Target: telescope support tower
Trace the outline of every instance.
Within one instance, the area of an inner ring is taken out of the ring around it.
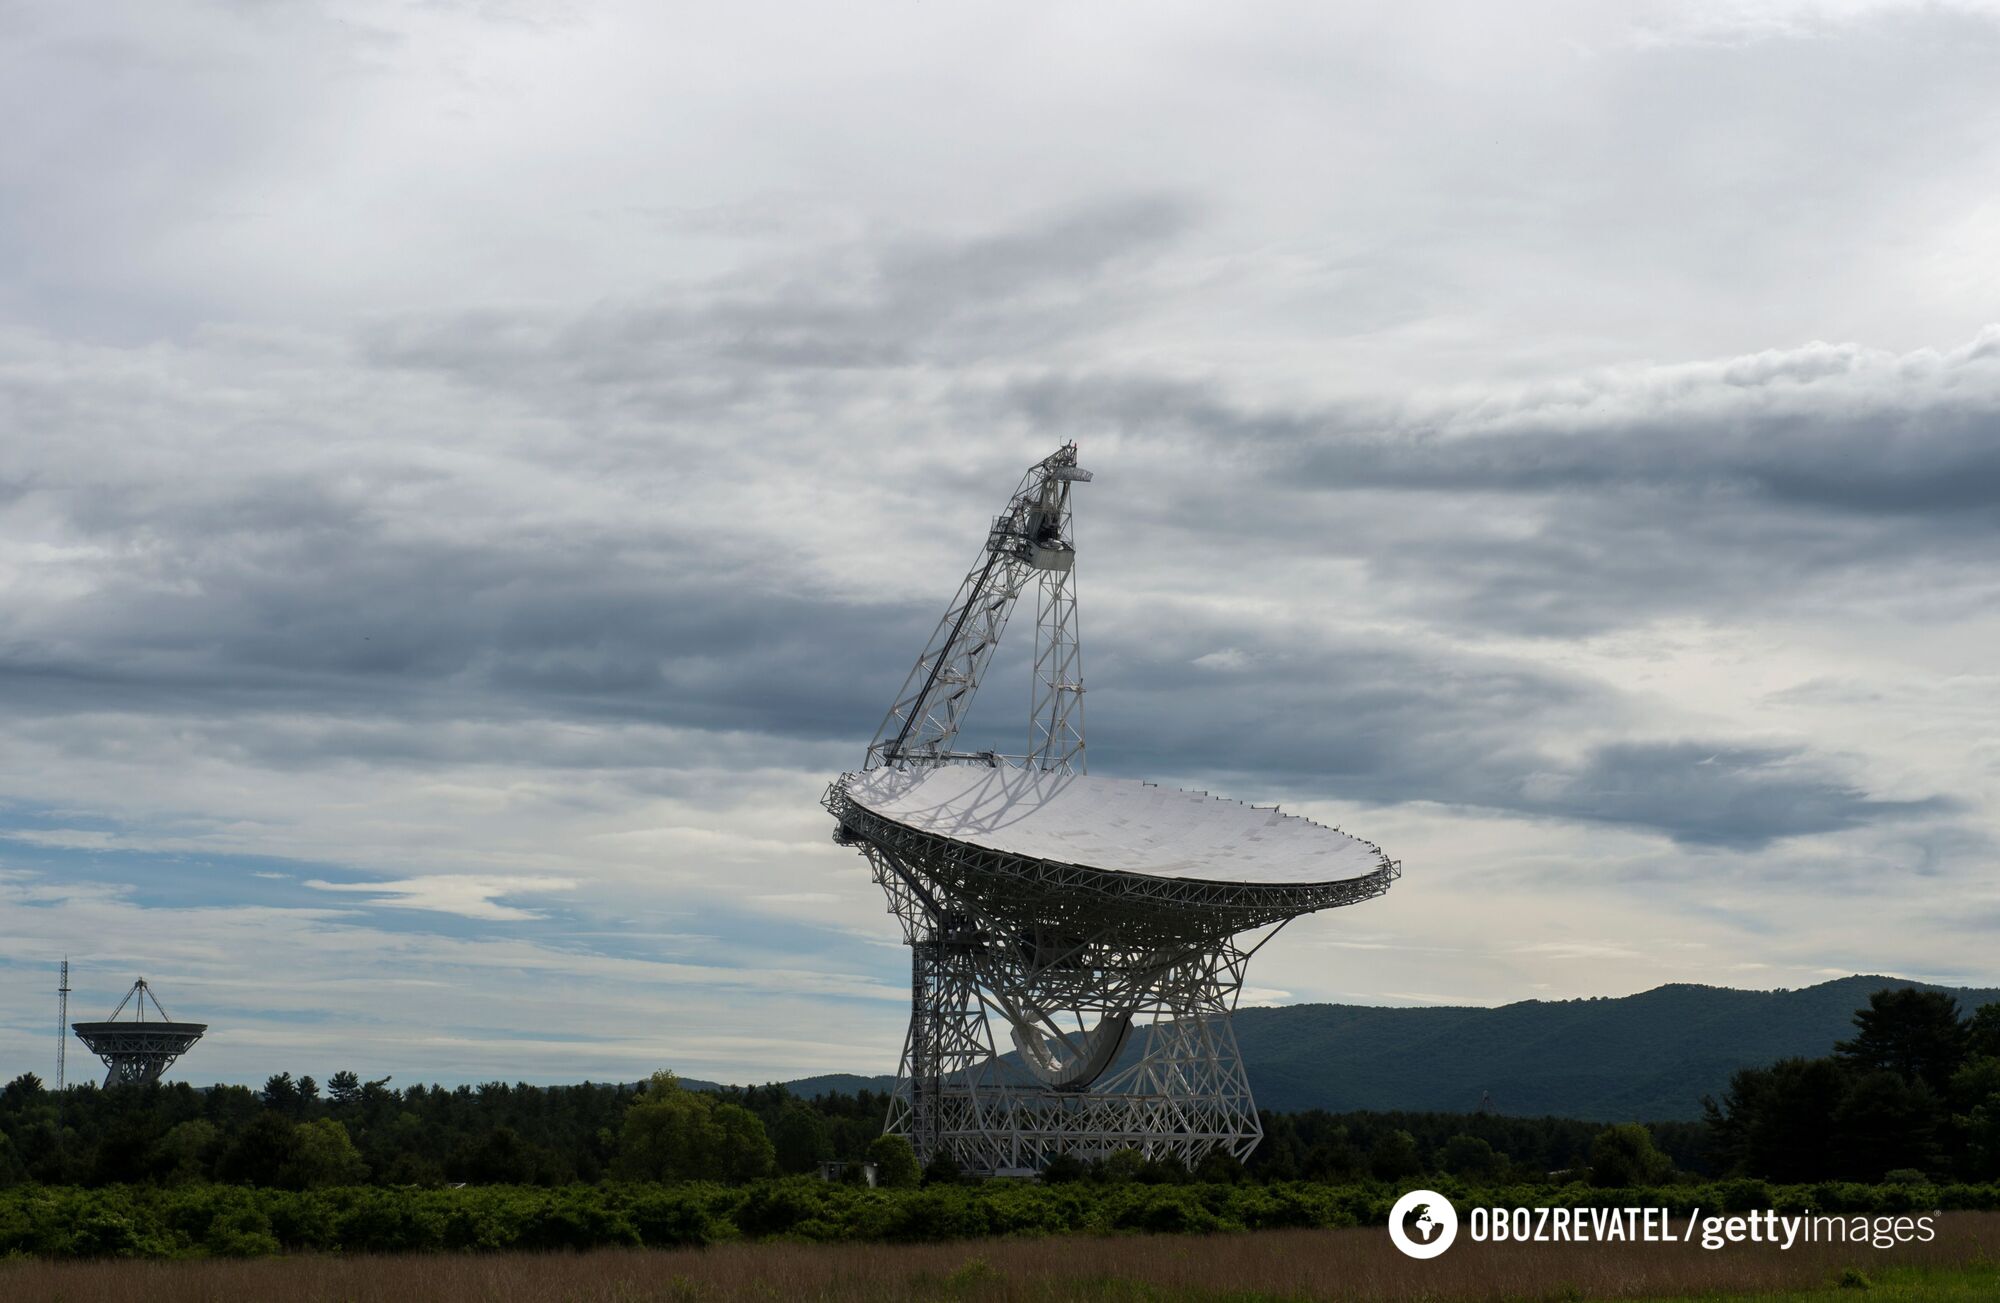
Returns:
[[[1036,1173],[1061,1153],[1093,1160],[1125,1147],[1192,1167],[1214,1149],[1245,1160],[1262,1137],[1261,1127],[1228,1015],[1234,1010],[1250,953],[1232,938],[1213,937],[1175,952],[1124,947],[1111,932],[1064,943],[1036,963],[1032,937],[960,900],[934,912],[910,889],[892,851],[863,843],[877,882],[888,892],[912,953],[912,1014],[886,1130],[907,1135],[922,1162],[945,1152],[965,1171],[984,1174]],[[1016,1056],[1003,1059],[994,1040],[995,1027],[1008,1031]]]
[[[151,1084],[202,1037],[208,1025],[172,1021],[144,978],[138,978],[109,1018],[99,1022],[82,1022],[71,1025],[80,1040],[108,1066],[104,1087]],[[159,1018],[148,1021],[145,1012],[149,1001]],[[128,1005],[132,1007],[132,1019],[119,1020]]]

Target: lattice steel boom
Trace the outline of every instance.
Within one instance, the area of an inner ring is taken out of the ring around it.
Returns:
[[[950,750],[1015,603],[1031,576],[1039,576],[1036,688],[1030,711],[1029,762],[1040,768],[1081,772],[1084,767],[1081,697],[1083,691],[1072,583],[1074,551],[1070,509],[1070,487],[1092,477],[1076,463],[1076,445],[1069,444],[1031,468],[989,531],[986,542],[871,743],[865,768],[933,764],[953,760],[990,758],[990,753],[963,754]]]

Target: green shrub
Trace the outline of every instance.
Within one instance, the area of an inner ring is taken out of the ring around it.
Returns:
[[[921,1179],[921,1170],[909,1141],[901,1135],[886,1134],[876,1137],[869,1145],[867,1151],[868,1159],[876,1165],[878,1187],[898,1189],[916,1186]]]
[[[284,1252],[405,1252],[587,1249],[602,1246],[688,1247],[738,1239],[786,1238],[818,1242],[933,1242],[1001,1235],[1211,1232],[1285,1227],[1324,1228],[1382,1224],[1401,1187],[1385,1183],[1178,1184],[990,1181],[872,1190],[792,1176],[737,1187],[713,1183],[408,1188],[350,1187],[297,1191],[213,1185],[0,1188],[0,1253],[53,1258],[256,1256]],[[1661,1206],[1683,1213],[1694,1207],[1735,1212],[1763,1209],[1870,1215],[1923,1208],[2000,1209],[2000,1185],[1877,1186],[1843,1183],[1776,1187],[1753,1181],[1665,1187],[1601,1188],[1583,1184],[1482,1186],[1444,1177],[1436,1184],[1463,1212],[1477,1206]]]
[[[1727,1182],[1721,1188],[1720,1208],[1727,1213],[1735,1213],[1764,1210],[1773,1207],[1770,1187],[1764,1181],[1743,1179]]]
[[[202,1246],[211,1255],[221,1257],[261,1257],[279,1253],[281,1245],[273,1234],[270,1219],[257,1207],[241,1206],[216,1213],[203,1237]]]
[[[702,1246],[735,1237],[737,1228],[728,1218],[716,1216],[701,1198],[686,1187],[641,1186],[632,1188],[625,1212],[643,1244],[655,1248]]]
[[[1593,1139],[1589,1152],[1592,1183],[1601,1187],[1629,1187],[1663,1184],[1672,1177],[1672,1161],[1658,1150],[1648,1129],[1634,1122],[1608,1127]]]
[[[846,1190],[811,1178],[799,1177],[757,1184],[746,1190],[734,1211],[733,1221],[745,1235],[758,1238],[789,1234],[802,1223],[820,1218],[827,1209],[833,1191]]]
[[[1116,1221],[1117,1228],[1157,1233],[1207,1233],[1225,1229],[1222,1220],[1189,1191],[1171,1187],[1157,1187],[1138,1196]]]

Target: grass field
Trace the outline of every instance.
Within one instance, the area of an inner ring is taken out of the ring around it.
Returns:
[[[1936,1300],[1963,1303],[2000,1298],[2000,1213],[1944,1214],[1936,1241],[1888,1250],[1819,1245],[1783,1251],[1751,1244],[1713,1253],[1682,1244],[1604,1246],[1459,1244],[1434,1262],[1415,1262],[1398,1255],[1381,1229],[1271,1231],[1227,1235],[1025,1238],[931,1245],[819,1245],[777,1242],[681,1250],[605,1250],[574,1254],[350,1256],[308,1255],[245,1261],[0,1262],[0,1297],[12,1303],[111,1303],[140,1297],[170,1303],[265,1299],[320,1303],[495,1303],[780,1300],[784,1303],[874,1303],[880,1299],[1060,1303],[1069,1300],[1255,1303],[1259,1300],[1532,1300],[1729,1298]]]

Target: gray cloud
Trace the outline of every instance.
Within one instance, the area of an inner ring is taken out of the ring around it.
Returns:
[[[2000,419],[2000,327],[1947,352],[1898,356],[1859,347],[1816,344],[1713,362],[1617,370],[1571,381],[1455,398],[1447,394],[1399,409],[1376,403],[1289,409],[1238,404],[1217,385],[1132,375],[1105,377],[1059,373],[1016,379],[1004,397],[1039,423],[1149,435],[1168,432],[1241,442],[1272,474],[1325,487],[1536,494],[1581,490],[1642,490],[1721,495],[1730,500],[1865,514],[2000,510],[2000,457],[1994,436]]]
[[[363,338],[365,356],[379,365],[433,369],[486,384],[534,387],[565,404],[624,392],[693,406],[764,397],[790,373],[957,363],[1045,348],[1126,318],[1144,299],[1143,283],[1128,275],[1194,219],[1189,203],[1169,195],[1136,195],[1081,207],[1000,233],[955,240],[909,235],[826,250],[799,265],[774,265],[749,276],[600,305],[581,317],[505,307],[381,322]]]
[[[1958,812],[1958,803],[1938,797],[1901,801],[1876,799],[1813,761],[1801,748],[1749,747],[1680,741],[1661,743],[1618,743],[1595,748],[1574,772],[1533,776],[1526,785],[1532,806],[1550,815],[1663,830],[1685,843],[1751,848],[1799,834],[1843,832],[1878,821]]]
[[[1991,597],[2000,480],[2000,332],[1988,330],[1958,349],[1898,356],[1853,346],[1812,345],[1736,359],[1620,371],[1474,396],[1443,395],[1398,406],[1360,402],[1305,408],[1263,408],[1234,402],[1218,384],[1124,376],[1042,375],[1012,380],[1001,397],[1038,422],[1143,440],[1224,445],[1267,486],[1222,508],[1228,528],[1274,539],[1294,520],[1355,515],[1358,526],[1326,536],[1327,548],[1365,560],[1389,592],[1419,603],[1426,616],[1498,630],[1566,636],[1683,612],[1740,606],[1851,609],[1856,601],[1976,605]]]
[[[1878,800],[1842,774],[1839,762],[1796,745],[1755,745],[1723,738],[1638,739],[1563,746],[1635,726],[1633,707],[1603,685],[1513,659],[1355,643],[1251,645],[1195,658],[1192,648],[1222,646],[1230,631],[1190,616],[1168,631],[1123,638],[1097,656],[1107,687],[1091,692],[1095,763],[1121,773],[1187,773],[1191,762],[1237,787],[1236,796],[1265,796],[1274,785],[1294,799],[1329,798],[1388,803],[1421,800],[1502,811],[1522,816],[1627,826],[1667,835],[1683,845],[1755,848],[1779,839],[1959,813],[1949,797]]]
[[[273,529],[206,557],[216,538],[191,521],[170,587],[114,574],[89,596],[48,613],[0,646],[0,675],[19,685],[15,709],[46,712],[101,706],[178,711],[197,701],[212,710],[263,710],[284,702],[337,713],[419,712],[629,719],[719,731],[742,730],[806,739],[855,735],[867,713],[892,690],[898,663],[928,630],[924,614],[892,605],[815,601],[762,583],[690,547],[670,547],[636,565],[605,548],[579,544],[562,550],[396,542],[373,530]]]
[[[505,442],[508,476],[534,475],[613,512],[521,521],[481,496],[466,470],[406,456],[388,436],[327,477],[252,458],[193,478],[107,478],[77,462],[52,464],[32,480],[85,553],[82,590],[18,610],[0,664],[37,713],[206,709],[249,716],[287,702],[345,718],[626,720],[813,746],[866,739],[1010,474],[932,460],[903,464],[890,448],[784,465],[804,444],[789,432],[748,444],[708,439],[716,412],[688,410],[619,445],[528,426]],[[1055,428],[1102,428],[1129,441],[1117,475],[1087,500],[1085,537],[1111,538],[1107,581],[1159,584],[1158,559],[1191,547],[1256,568],[1275,555],[1318,565],[1358,558],[1388,601],[1443,624],[1553,637],[1741,602],[1765,602],[1775,574],[1798,600],[1846,601],[1853,573],[1898,575],[1915,558],[1982,559],[1987,541],[1898,506],[1854,506],[1828,477],[1859,489],[1871,465],[1906,496],[1954,482],[1967,505],[1985,456],[1973,411],[2000,366],[1988,337],[1935,360],[1826,349],[1585,378],[1468,404],[1363,419],[1363,408],[1260,413],[1191,383],[1006,378],[950,396],[961,407],[979,394]],[[1176,771],[1194,758],[1249,785],[1381,804],[1415,800],[1654,830],[1688,845],[1744,846],[1956,811],[1945,795],[1882,801],[1810,747],[1651,731],[1619,690],[1512,652],[1451,651],[1402,639],[1336,636],[1282,619],[1235,624],[1199,602],[1128,597],[1090,635],[1096,756],[1125,773]],[[1037,300],[1036,278],[1075,287],[1186,226],[1181,205],[1147,198],[958,243],[895,240],[866,256],[871,298],[846,318],[797,285],[760,299],[710,288],[706,305],[555,320],[451,318],[411,334],[370,334],[360,360],[385,372],[431,372],[577,411],[644,377],[647,347],[672,337],[733,368],[743,408],[775,421],[790,398],[782,376],[816,361],[739,347],[745,321],[774,337],[880,338],[913,349],[962,310],[988,313],[1001,376],[1040,368],[994,340],[1063,330],[1075,303]],[[710,497],[759,510],[761,492],[815,478],[804,499],[889,553],[920,553],[938,580],[872,595],[863,570],[832,591],[782,558],[806,521],[762,515],[707,529],[680,509]],[[247,743],[293,764],[349,746],[376,762],[440,754],[394,732],[326,730]],[[880,400],[881,383],[843,382],[824,417],[847,429]],[[654,512],[620,480],[650,455],[664,465]],[[1464,505],[1485,500],[1529,513],[1500,528]],[[77,419],[18,381],[21,407]],[[1208,470],[1220,458],[1247,469],[1219,494]],[[1823,458],[1812,412],[1824,411],[1840,456]],[[1018,651],[995,670],[994,698],[1020,667]],[[51,493],[67,476],[89,491]]]
[[[209,599],[190,612],[133,603],[124,642],[95,644],[77,661],[9,655],[0,678],[16,684],[14,717],[114,710],[174,718],[196,707],[214,720],[198,727],[218,745],[267,765],[476,763],[491,747],[463,724],[514,718],[629,722],[765,735],[788,749],[818,742],[845,764],[871,729],[927,623],[921,610],[888,612],[707,587],[644,587],[568,569],[538,572],[510,557],[487,561],[506,582],[423,555],[375,557],[365,587],[390,583],[410,596],[408,609],[372,612],[349,575],[318,574],[273,605],[251,592],[235,610]],[[1438,802],[1647,828],[1693,844],[1757,845],[1773,839],[1949,810],[1947,802],[1878,802],[1795,750],[1747,750],[1724,741],[1606,745],[1569,764],[1542,754],[1535,739],[1618,704],[1602,690],[1516,664],[1366,647],[1321,647],[1254,659],[1255,674],[1221,674],[1159,659],[1156,641],[1104,638],[1094,645],[1104,686],[1091,696],[1098,768],[1137,775],[1185,772],[1191,762],[1254,796]],[[542,763],[602,766],[676,764],[647,739],[612,734],[575,753],[541,742]],[[973,731],[1007,744],[1011,680],[999,666]],[[300,729],[261,716],[304,708],[374,726]],[[186,644],[196,633],[207,642],[191,664]],[[72,729],[71,748],[87,746],[93,732]],[[504,586],[505,612],[484,610]]]
[[[177,716],[196,706],[234,719],[231,747],[288,766],[337,757],[392,764],[465,757],[477,736],[434,730],[448,720],[548,719],[613,720],[772,738],[782,747],[864,741],[936,614],[932,600],[872,601],[807,593],[763,567],[665,529],[635,536],[572,527],[557,547],[536,533],[461,541],[404,538],[363,499],[394,490],[388,476],[349,495],[305,481],[250,474],[230,494],[210,479],[192,504],[96,495],[71,523],[98,540],[149,539],[143,566],[99,569],[94,590],[20,619],[0,661],[18,716],[106,709]],[[1879,802],[1797,749],[1753,749],[1721,739],[1599,745],[1575,762],[1552,759],[1540,741],[1568,730],[1590,736],[1629,712],[1613,690],[1523,661],[1220,622],[1197,605],[1176,603],[1119,619],[1091,639],[1098,764],[1133,774],[1177,772],[1193,759],[1246,785],[1371,802],[1428,801],[1647,828],[1691,844],[1747,845],[1950,809],[1944,800]],[[1024,618],[973,722],[1008,746],[1012,695],[1032,628]],[[339,718],[429,720],[422,730],[268,729],[256,715],[301,707]],[[632,763],[628,740],[609,739],[591,764]],[[951,520],[944,532],[961,547],[977,526]]]

